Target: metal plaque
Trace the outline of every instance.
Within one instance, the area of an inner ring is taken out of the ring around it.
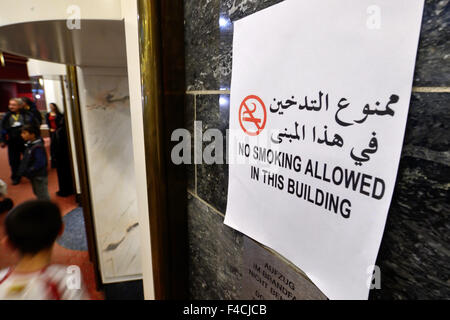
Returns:
[[[242,271],[243,279],[241,299],[246,300],[321,300],[327,299],[322,292],[303,275],[298,271],[251,239],[244,237],[244,255]]]

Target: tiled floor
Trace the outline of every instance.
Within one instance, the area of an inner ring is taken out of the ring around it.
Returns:
[[[53,254],[53,259],[54,263],[66,265],[78,265],[82,271],[83,279],[92,299],[97,300],[103,299],[103,293],[96,291],[95,284],[93,267],[89,260],[89,255],[87,251],[77,251],[67,249],[55,243]],[[10,168],[8,164],[7,149],[0,149],[0,178],[8,184],[8,196],[13,199],[14,203],[18,204],[27,200],[35,198],[32,191],[30,182],[26,179],[22,179],[21,184],[14,186],[11,185],[10,174]],[[49,169],[49,192],[52,200],[59,205],[63,215],[67,214],[77,206],[74,196],[64,198],[56,196],[56,192],[58,188],[56,169]],[[0,249],[0,270],[12,264],[17,260],[17,256],[2,247]],[[4,223],[5,215],[0,215],[0,240],[4,235]],[[47,153],[48,155],[49,142],[48,137],[46,140]],[[80,232],[85,232],[85,230],[80,230]]]

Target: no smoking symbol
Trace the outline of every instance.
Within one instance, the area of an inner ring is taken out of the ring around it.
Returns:
[[[265,127],[267,118],[266,108],[263,101],[259,97],[255,95],[250,95],[245,98],[242,102],[240,106],[239,113],[239,121],[240,125],[244,132],[251,136],[256,136],[260,134]]]

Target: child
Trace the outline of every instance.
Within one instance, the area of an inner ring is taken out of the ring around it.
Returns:
[[[0,178],[0,214],[4,213],[8,211],[13,207],[13,203],[11,199],[6,197],[7,193],[7,187],[6,183],[2,180]]]
[[[71,269],[64,266],[51,264],[52,248],[57,237],[62,234],[63,225],[59,208],[50,201],[33,200],[21,204],[9,212],[5,220],[6,238],[1,242],[5,245],[19,252],[20,258],[18,264],[13,267],[0,271],[0,300],[77,300],[88,299],[81,280],[81,276],[77,275],[79,279],[73,279],[74,275],[68,271]]]
[[[41,200],[50,200],[48,189],[47,162],[47,156],[43,141],[40,137],[40,129],[36,126],[27,124],[23,126],[21,137],[26,141],[24,155],[19,168],[19,175],[29,178],[31,182],[33,191],[37,198]]]

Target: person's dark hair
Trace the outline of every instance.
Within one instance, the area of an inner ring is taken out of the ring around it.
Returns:
[[[22,127],[22,131],[26,131],[30,133],[35,135],[35,137],[40,137],[40,128],[36,125],[30,124],[26,124]]]
[[[55,108],[55,112],[57,115],[61,115],[61,113],[57,105],[55,104],[57,103],[50,103],[51,106],[52,104]]]
[[[45,249],[51,248],[57,238],[62,226],[61,212],[57,205],[49,201],[37,200],[32,200],[23,203],[12,209],[7,215],[5,221],[5,225],[6,233],[12,245],[23,254],[35,254]]]
[[[25,97],[23,97],[21,98],[23,102],[27,104],[30,108],[36,108],[36,106],[35,102],[30,99],[31,98]]]

